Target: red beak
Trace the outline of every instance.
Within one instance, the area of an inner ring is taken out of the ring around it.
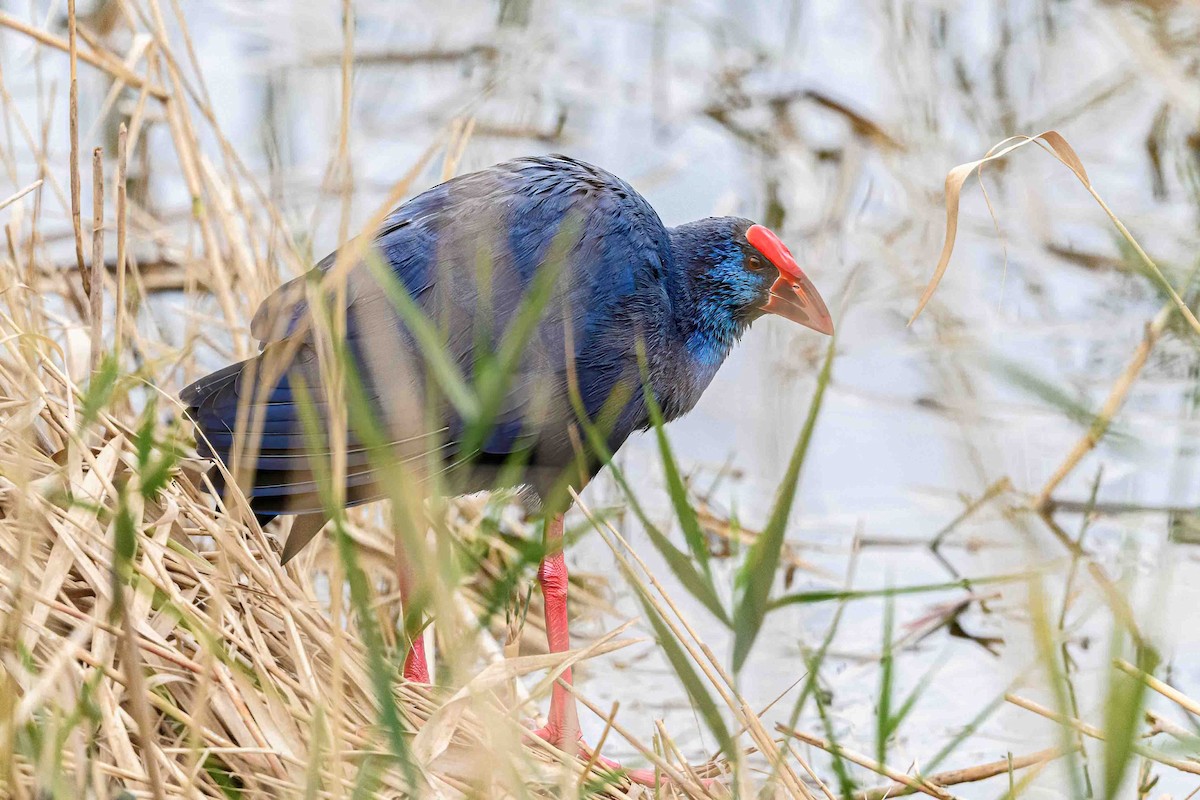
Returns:
[[[765,312],[780,316],[824,334],[832,336],[834,329],[833,321],[823,300],[813,284],[803,272],[788,249],[773,232],[761,225],[752,225],[746,233],[747,241],[764,255],[779,271],[779,276],[770,288],[768,301],[760,308]]]
[[[798,276],[785,274],[783,270],[771,287],[768,302],[761,307],[763,311],[780,316],[824,334],[832,335],[834,331],[833,321],[823,300],[810,280],[802,274]]]

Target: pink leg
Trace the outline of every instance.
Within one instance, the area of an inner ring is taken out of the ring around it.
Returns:
[[[410,637],[410,647],[405,659],[403,674],[405,680],[416,683],[431,684],[430,675],[424,648],[423,626],[415,624],[415,630],[409,627],[407,617],[409,609],[409,601],[412,591],[413,577],[410,563],[405,553],[399,537],[397,537],[395,548],[398,587],[401,599],[401,613],[407,618],[400,620],[405,627],[405,635]]]
[[[548,522],[545,539],[548,552],[540,566],[538,577],[544,600],[544,612],[548,644],[550,653],[566,652],[570,647],[567,605],[568,587],[568,573],[562,548],[563,526],[563,517],[558,515]],[[564,686],[556,683],[553,688],[548,721],[546,728],[548,742],[557,743],[561,740],[570,745],[576,742],[581,734],[578,720],[577,705],[574,698]],[[567,684],[572,684],[572,671],[568,668],[560,679]]]
[[[544,599],[544,610],[548,644],[550,653],[564,652],[570,649],[568,616],[567,609],[568,573],[562,548],[563,530],[563,516],[557,515],[547,522],[545,541],[547,553],[539,569],[538,578]],[[553,688],[547,724],[534,733],[565,752],[576,753],[586,761],[590,756],[590,750],[582,741],[576,699],[563,684],[572,684],[572,670],[567,669]],[[654,770],[625,770],[627,777],[635,783],[651,786],[655,781]],[[618,763],[600,756],[596,762],[610,770],[623,770]]]

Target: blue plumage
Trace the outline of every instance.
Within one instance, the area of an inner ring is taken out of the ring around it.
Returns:
[[[514,160],[439,185],[393,210],[373,239],[374,251],[441,334],[446,355],[468,380],[500,346],[552,253],[567,253],[543,314],[500,402],[490,431],[470,453],[464,451],[468,421],[440,396],[421,347],[366,265],[351,268],[346,285],[346,343],[393,457],[416,463],[433,451],[438,463],[455,468],[457,491],[491,488],[501,462],[516,456],[526,464],[521,480],[545,496],[567,468],[577,470],[580,442],[569,386],[575,380],[586,416],[607,429],[607,448],[614,453],[632,432],[649,425],[637,352],[646,353],[648,385],[669,420],[690,411],[745,328],[758,316],[784,270],[747,242],[748,219],[714,217],[669,230],[639,193],[611,173],[569,158],[555,156]],[[301,422],[299,385],[305,387],[321,420],[325,409],[317,352],[310,328],[306,283],[331,268],[336,253],[319,263],[313,275],[290,281],[265,302],[251,325],[264,350],[257,358],[228,367],[193,384],[182,395],[199,430],[199,453],[229,463],[239,429],[261,430],[261,444],[240,460],[243,486],[261,520],[282,513],[319,513],[322,505],[312,458],[330,445],[307,441]],[[379,497],[369,454],[352,425],[349,435],[347,490],[350,503]],[[584,448],[584,479],[600,468],[602,458]]]

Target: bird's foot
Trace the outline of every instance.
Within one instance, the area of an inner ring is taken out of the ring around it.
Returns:
[[[561,751],[575,754],[583,762],[593,762],[603,770],[620,774],[636,784],[653,788],[657,783],[655,770],[650,769],[625,769],[618,762],[595,753],[585,742],[581,734],[577,734],[573,739],[565,732],[549,724],[530,732],[535,736],[542,739]]]
[[[431,683],[429,670],[423,646],[415,643],[422,640],[418,638],[410,649],[405,659],[403,674],[405,681],[426,685]]]

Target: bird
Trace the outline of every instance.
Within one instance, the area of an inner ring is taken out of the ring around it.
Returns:
[[[224,464],[209,471],[213,491],[226,492],[226,475],[234,475],[259,524],[281,516],[295,517],[281,556],[285,564],[319,532],[329,514],[319,461],[340,454],[345,478],[336,502],[354,506],[388,496],[387,479],[427,484],[440,473],[442,490],[463,494],[514,486],[528,512],[543,520],[544,555],[536,576],[543,595],[549,651],[570,649],[562,518],[572,504],[565,486],[580,490],[633,433],[653,427],[655,405],[667,423],[693,409],[738,340],[756,319],[772,314],[829,336],[835,328],[825,302],[778,234],[746,218],[719,215],[667,228],[645,197],[613,173],[569,156],[521,157],[450,179],[398,205],[367,238],[344,245],[301,276],[285,283],[262,303],[249,328],[260,343],[259,354],[193,382],[180,396],[196,429],[198,455]],[[315,315],[333,310],[341,314],[340,345],[371,424],[348,423],[340,439],[329,432],[330,348],[324,346]],[[569,668],[552,690],[547,724],[534,733],[555,746],[586,756]],[[420,635],[410,641],[403,672],[408,681],[430,682]],[[491,380],[486,413],[460,396],[473,377]],[[636,782],[652,782],[646,770],[629,770]],[[507,365],[503,379],[480,365]],[[411,466],[399,474],[384,467],[397,463]]]

